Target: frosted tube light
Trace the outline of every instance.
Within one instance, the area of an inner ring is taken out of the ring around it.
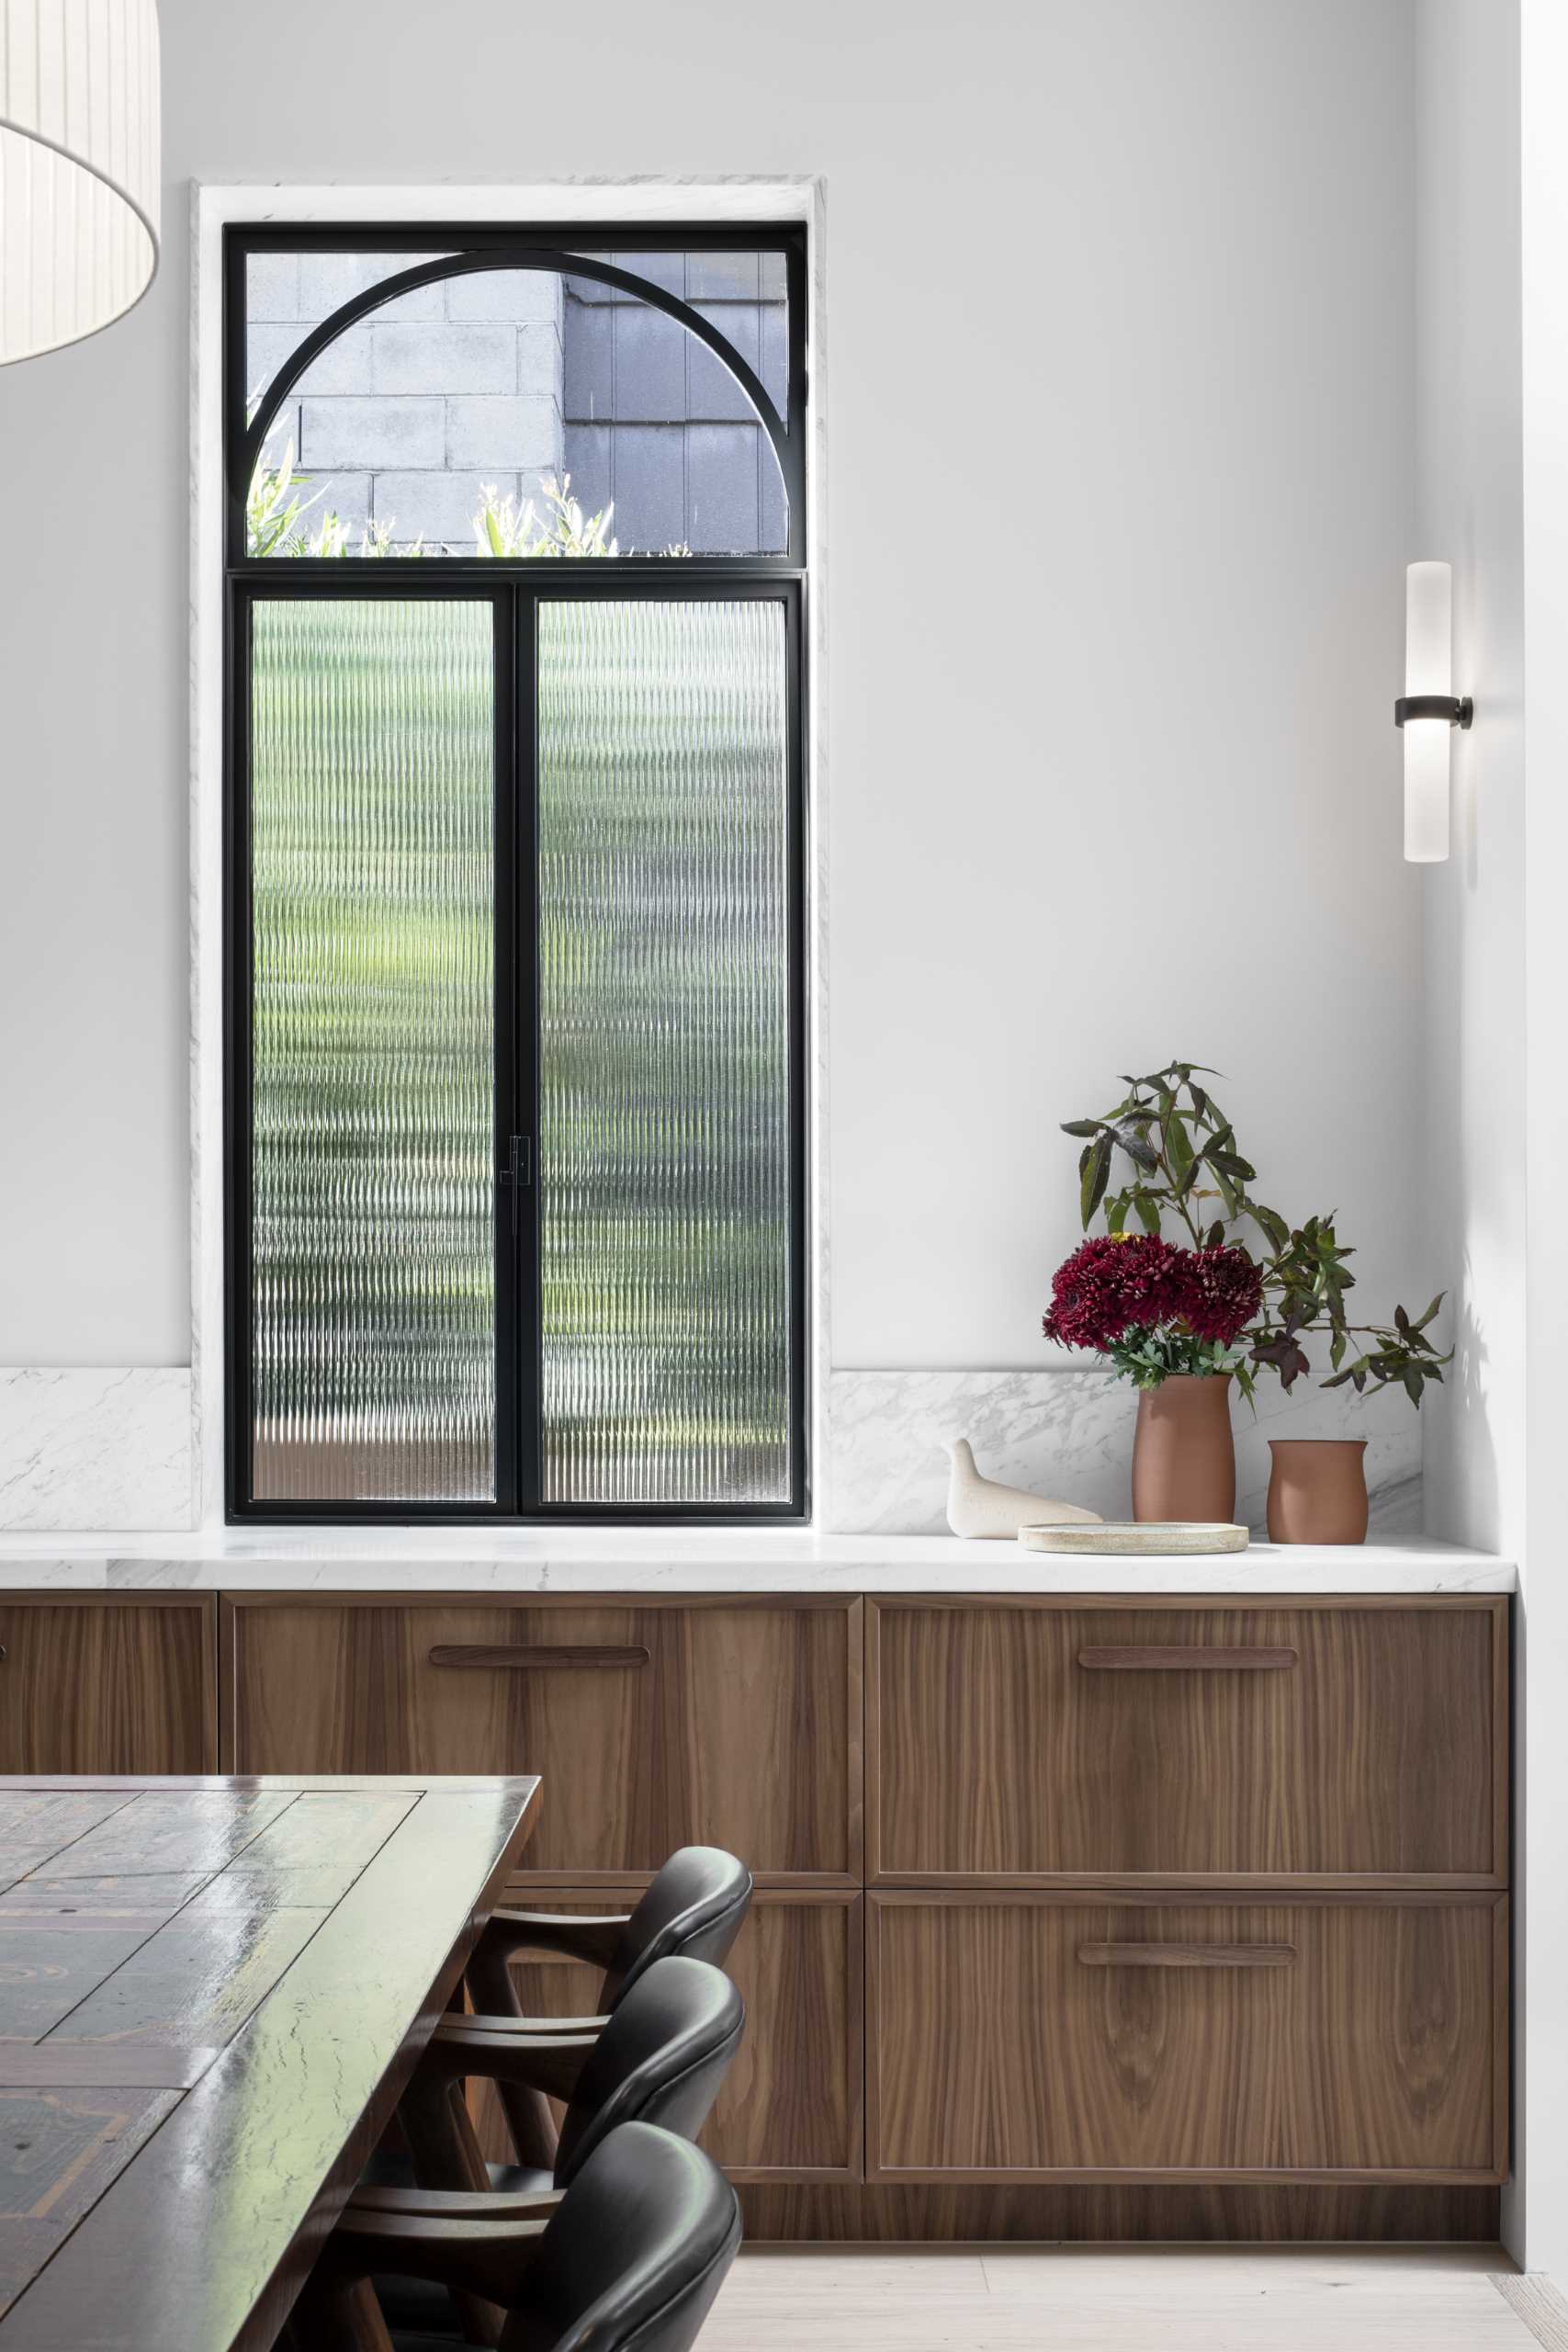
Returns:
[[[1447,718],[1407,718],[1404,723],[1404,858],[1411,863],[1442,862],[1450,854],[1450,742],[1452,721]],[[1445,561],[1417,561],[1407,566],[1405,696],[1451,696],[1451,567]]]
[[[0,364],[37,356],[92,334],[129,311],[151,284],[158,260],[160,161],[159,30],[155,0],[0,0]]]

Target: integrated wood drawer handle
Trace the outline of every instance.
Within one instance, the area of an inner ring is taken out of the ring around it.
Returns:
[[[1295,1668],[1300,1656],[1294,1647],[1225,1647],[1217,1645],[1129,1645],[1087,1647],[1077,1653],[1077,1666],[1089,1670],[1166,1671],[1276,1671]]]
[[[1197,1968],[1228,1969],[1284,1967],[1294,1963],[1298,1951],[1291,1944],[1197,1944],[1171,1941],[1157,1943],[1102,1943],[1080,1945],[1077,1954],[1081,1964],[1093,1967]]]
[[[430,1665],[442,1668],[530,1671],[563,1668],[639,1668],[649,1664],[650,1652],[644,1645],[452,1645],[433,1646],[429,1654]]]

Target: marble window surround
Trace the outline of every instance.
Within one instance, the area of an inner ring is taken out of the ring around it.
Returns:
[[[836,1371],[827,1379],[815,1526],[822,1535],[931,1536],[945,1532],[946,1441],[967,1434],[984,1475],[1096,1509],[1105,1517],[1125,1517],[1134,1396],[1100,1370],[865,1370]],[[192,1380],[184,1369],[0,1369],[0,1532],[182,1531],[215,1525],[195,1512]],[[1326,1392],[1300,1384],[1292,1399],[1265,1386],[1255,1420],[1238,1399],[1234,1413],[1238,1461],[1238,1517],[1261,1532],[1271,1435],[1367,1435],[1373,1541],[1420,1528],[1420,1424],[1401,1396],[1358,1401],[1351,1391]],[[694,1548],[689,1530],[666,1538],[674,1547]],[[248,1540],[265,1548],[268,1532],[256,1528]],[[472,1547],[475,1530],[454,1534],[454,1541]]]
[[[0,1530],[17,1532],[57,1530],[179,1531],[194,1526],[191,1380],[188,1368],[144,1367],[0,1367]]]

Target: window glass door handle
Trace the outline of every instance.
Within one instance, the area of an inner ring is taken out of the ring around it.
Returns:
[[[511,1205],[511,1229],[514,1235],[520,1230],[521,1195],[532,1183],[532,1137],[513,1136],[510,1139],[508,1159],[498,1172],[500,1184],[510,1189]]]

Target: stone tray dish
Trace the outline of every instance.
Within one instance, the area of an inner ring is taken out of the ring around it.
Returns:
[[[1232,1523],[1171,1522],[1105,1522],[1090,1524],[1054,1524],[1019,1527],[1018,1543],[1032,1552],[1066,1555],[1165,1555],[1242,1553],[1248,1546],[1248,1528]]]

